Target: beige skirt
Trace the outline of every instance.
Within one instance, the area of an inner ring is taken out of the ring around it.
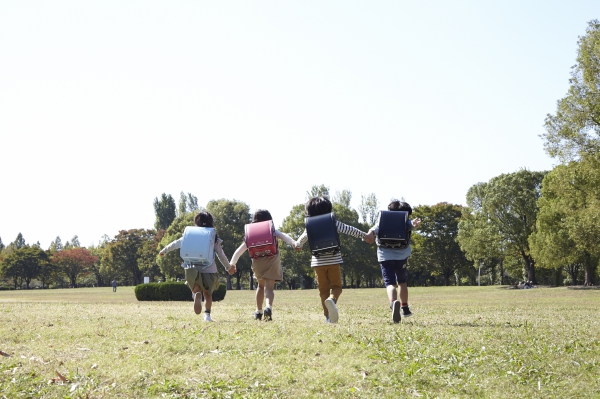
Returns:
[[[281,265],[280,256],[278,252],[277,254],[271,257],[264,257],[252,260],[252,265],[251,267],[255,275],[258,280],[266,279],[278,281],[283,281],[283,273]]]

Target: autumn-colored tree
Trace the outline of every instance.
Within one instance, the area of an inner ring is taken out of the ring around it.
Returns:
[[[92,255],[88,249],[82,247],[68,248],[61,251],[58,251],[53,254],[52,259],[53,263],[55,263],[59,271],[69,278],[71,287],[77,287],[77,278],[81,275],[90,272],[90,268],[98,259],[96,256]]]

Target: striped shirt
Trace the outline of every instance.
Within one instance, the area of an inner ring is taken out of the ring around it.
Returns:
[[[341,252],[333,254],[323,254],[318,258],[313,255],[311,261],[311,267],[326,266],[326,265],[339,264],[343,263]],[[359,238],[364,238],[366,233],[354,227],[345,224],[341,222],[336,220],[336,225],[338,232],[353,236]],[[306,228],[297,241],[297,246],[302,247],[304,243],[308,240],[308,234],[307,236]]]

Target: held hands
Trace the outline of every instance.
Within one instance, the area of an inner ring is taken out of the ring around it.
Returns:
[[[231,275],[235,274],[237,270],[236,265],[232,264],[229,269],[228,272]]]
[[[369,231],[363,238],[364,241],[369,244],[373,244],[375,240],[373,231]]]
[[[165,253],[161,252],[159,252],[159,254],[161,257],[165,256]]]
[[[421,219],[419,218],[415,218],[417,219],[412,220],[413,227],[416,228],[422,223]]]

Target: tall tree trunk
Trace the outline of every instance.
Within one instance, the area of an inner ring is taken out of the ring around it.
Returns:
[[[533,259],[530,255],[525,254],[525,253],[522,249],[521,253],[523,258],[525,262],[525,267],[526,273],[528,277],[528,281],[532,281],[532,284],[537,284],[537,282],[535,276],[535,263]]]
[[[253,272],[254,271],[250,270],[249,275],[249,282],[250,290],[254,290],[253,279]]]
[[[227,281],[226,283],[227,287],[227,290],[232,290],[231,275],[228,273],[226,277]]]

